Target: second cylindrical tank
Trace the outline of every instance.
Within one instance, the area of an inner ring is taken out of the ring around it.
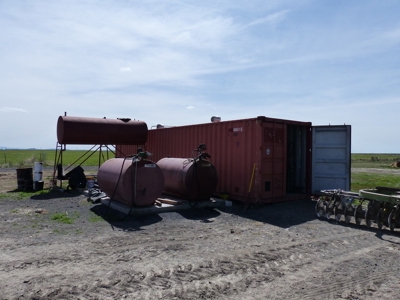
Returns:
[[[164,177],[160,168],[152,161],[145,159],[129,158],[125,159],[121,158],[114,158],[104,162],[100,167],[97,176],[98,185],[103,192],[112,199],[129,206],[148,206],[154,204],[156,200],[162,193],[164,186]]]
[[[164,193],[174,196],[193,201],[200,201],[207,200],[212,196],[216,189],[218,184],[218,176],[217,171],[213,164],[210,161],[201,159],[167,158],[163,158],[156,163],[161,169],[164,175],[165,181]]]

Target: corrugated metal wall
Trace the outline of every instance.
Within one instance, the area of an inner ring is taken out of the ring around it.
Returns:
[[[156,162],[160,159],[166,157],[174,157],[187,158],[192,157],[192,150],[196,149],[201,144],[206,144],[208,152],[211,156],[211,161],[218,171],[219,181],[217,193],[228,192],[232,199],[254,202],[272,202],[284,200],[285,195],[286,177],[286,127],[289,122],[302,126],[312,126],[307,123],[260,117],[256,118],[186,126],[149,130],[148,139],[144,149],[154,154],[152,160]],[[117,145],[117,150],[125,155],[136,153],[136,146]],[[254,167],[254,177],[250,188],[253,169]]]

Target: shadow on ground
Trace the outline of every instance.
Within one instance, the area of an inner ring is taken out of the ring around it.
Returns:
[[[90,210],[97,215],[102,218],[110,224],[113,229],[117,228],[127,232],[132,231],[139,231],[144,230],[143,227],[151,225],[160,222],[163,218],[158,214],[136,215],[127,215],[104,205],[100,204],[92,207]]]
[[[210,223],[214,222],[210,219],[218,217],[221,213],[217,210],[213,208],[198,208],[197,210],[195,206],[194,208],[180,211],[177,211],[178,215],[179,214],[183,217],[190,220],[195,220],[199,221],[203,223]]]
[[[30,198],[32,200],[45,200],[63,198],[63,199],[76,197],[82,195],[82,192],[77,190],[64,191],[54,190],[45,189],[45,190],[38,192],[31,191],[32,195]],[[29,192],[24,192],[27,193]]]
[[[314,212],[315,203],[309,199],[299,200],[259,205],[251,205],[247,207],[244,203],[234,202],[232,207],[221,208],[220,210],[225,212],[256,221],[265,223],[284,228],[286,228],[311,221],[316,219],[316,216]]]
[[[328,222],[335,225],[359,230],[372,232],[375,233],[375,236],[380,239],[384,241],[400,245],[400,243],[394,242],[387,238],[393,236],[399,236],[400,232],[396,231],[393,232],[388,228],[384,226],[382,229],[377,228],[375,224],[375,222],[373,222],[373,227],[367,227],[363,221],[360,225],[356,225],[353,221],[353,220],[349,223],[345,222],[343,216],[340,221],[336,221],[334,218],[326,219],[325,217],[321,217],[320,220],[324,222]]]
[[[74,190],[66,191],[62,192],[57,190],[53,190],[53,191],[47,188],[40,191],[28,190],[29,191],[18,189],[11,190],[6,192],[10,199],[20,199],[43,200],[47,200],[61,198],[65,199],[66,198],[71,198],[76,197],[82,195],[81,191]]]
[[[240,202],[234,202],[232,207],[204,208],[198,208],[194,207],[190,209],[183,210],[179,210],[175,212],[170,212],[171,214],[175,213],[187,219],[199,221],[205,223],[212,223],[214,218],[220,216],[222,212],[265,223],[284,228],[286,228],[317,219],[314,210],[315,203],[308,199],[304,200],[277,203],[262,205],[255,205],[248,207]],[[93,212],[107,221],[111,226],[122,229],[126,231],[134,231],[141,230],[142,227],[159,222],[163,219],[161,215],[170,213],[168,212],[159,213],[139,215],[126,215],[118,211],[104,205],[99,204],[91,208]]]

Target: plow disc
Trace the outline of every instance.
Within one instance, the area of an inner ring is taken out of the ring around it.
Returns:
[[[395,228],[399,228],[400,226],[400,207],[399,205],[395,207],[394,207],[390,213],[388,217],[388,226],[391,231],[394,231]]]
[[[366,190],[361,190],[357,193],[339,190],[323,190],[321,195],[317,200],[315,210],[318,218],[324,217],[328,219],[333,215],[336,221],[340,222],[343,218],[346,223],[351,223],[354,218],[355,225],[360,225],[364,219],[366,227],[371,227],[374,222],[379,229],[386,227],[393,231],[397,228],[400,228],[400,189],[396,189],[383,187],[377,187],[376,189]]]

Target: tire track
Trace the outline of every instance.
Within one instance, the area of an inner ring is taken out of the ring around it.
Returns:
[[[399,278],[399,268],[397,265],[397,260],[391,255],[387,255],[392,259],[386,259],[385,264],[371,272],[371,268],[360,269],[360,260],[374,261],[376,258],[375,253],[379,252],[384,256],[387,245],[380,243],[375,245],[352,251],[355,247],[347,248],[342,253],[338,252],[328,260],[315,260],[308,266],[309,272],[305,272],[301,270],[292,269],[289,278],[276,279],[272,284],[262,284],[262,290],[275,290],[286,291],[267,296],[270,299],[332,299],[347,298],[353,291],[357,291],[357,295],[354,299],[361,296],[374,293],[379,287],[383,283],[389,278]],[[248,293],[243,293],[232,299],[245,299]],[[255,295],[254,299],[265,299],[265,295],[259,296]],[[289,289],[285,288],[288,284],[291,288]],[[396,268],[391,267],[396,264]],[[303,288],[307,285],[307,289]]]
[[[368,256],[374,250],[382,250],[381,246],[389,244],[376,238],[373,232],[356,230],[327,224],[327,230],[314,233],[300,229],[285,231],[272,230],[269,234],[263,231],[269,227],[245,228],[232,234],[226,235],[231,225],[219,228],[216,235],[212,230],[201,232],[202,242],[190,243],[199,236],[199,231],[193,230],[183,236],[178,234],[179,230],[173,230],[172,236],[161,239],[162,231],[156,232],[154,240],[148,235],[136,235],[134,239],[126,235],[100,239],[86,243],[81,247],[64,253],[55,246],[47,253],[43,247],[35,247],[31,257],[27,260],[15,258],[12,262],[8,258],[2,266],[3,276],[0,271],[0,279],[11,280],[6,278],[26,279],[27,283],[24,295],[28,298],[44,299],[48,298],[61,299],[69,298],[73,295],[85,299],[115,299],[124,296],[137,299],[194,299],[239,298],[270,287],[283,286],[284,280],[291,279],[290,274],[302,274],[313,271],[327,288],[319,286],[317,281],[313,291],[301,293],[311,299],[320,294],[326,297],[333,297],[330,291],[333,287],[324,272],[339,275],[344,266],[351,263],[352,254]],[[371,275],[362,273],[366,280],[350,277],[359,290],[364,285],[378,285],[383,277],[392,274],[385,271],[376,271],[378,282],[373,281]],[[346,282],[346,276],[337,281],[346,294],[350,288]],[[294,278],[292,283],[295,291],[299,291],[299,285],[304,281]],[[62,284],[54,284],[50,276],[57,276]],[[213,248],[218,252],[209,252],[214,243],[218,243],[218,247]],[[177,259],[169,261],[170,257],[179,257],[180,263],[176,263]],[[311,282],[315,279],[311,275],[307,277]],[[332,266],[331,260],[336,260],[336,264]],[[352,266],[357,269],[357,263]],[[364,253],[358,252],[364,249]]]
[[[198,266],[184,265],[175,266],[171,269],[155,270],[144,275],[140,273],[125,281],[130,283],[135,282],[138,290],[129,296],[140,299],[144,290],[150,298],[161,296],[165,299],[180,297],[185,294],[189,298],[199,295],[204,298],[218,298],[222,296],[228,296],[244,292],[251,288],[255,288],[283,276],[285,270],[306,266],[313,262],[314,254],[309,250],[315,246],[311,243],[317,243],[325,247],[331,248],[331,244],[324,241],[314,240],[306,243],[286,245],[277,249],[269,249],[271,252],[249,250],[244,255],[236,256],[233,263],[229,257],[216,260],[205,261]],[[345,233],[343,237],[351,237],[353,242],[357,236],[362,245],[364,234],[351,234]],[[335,256],[343,256],[349,249],[337,247]],[[345,240],[339,243],[348,245],[352,248],[360,247],[360,243],[351,243]],[[298,254],[292,254],[293,248],[297,248]],[[113,289],[111,285],[105,284],[106,289]],[[336,237],[325,237],[328,241]],[[117,273],[113,277],[121,277]],[[99,295],[105,291],[98,291]],[[323,289],[317,293],[323,293]],[[121,291],[121,286],[117,287]],[[125,287],[123,290],[129,291]],[[321,263],[325,265],[326,261]]]

